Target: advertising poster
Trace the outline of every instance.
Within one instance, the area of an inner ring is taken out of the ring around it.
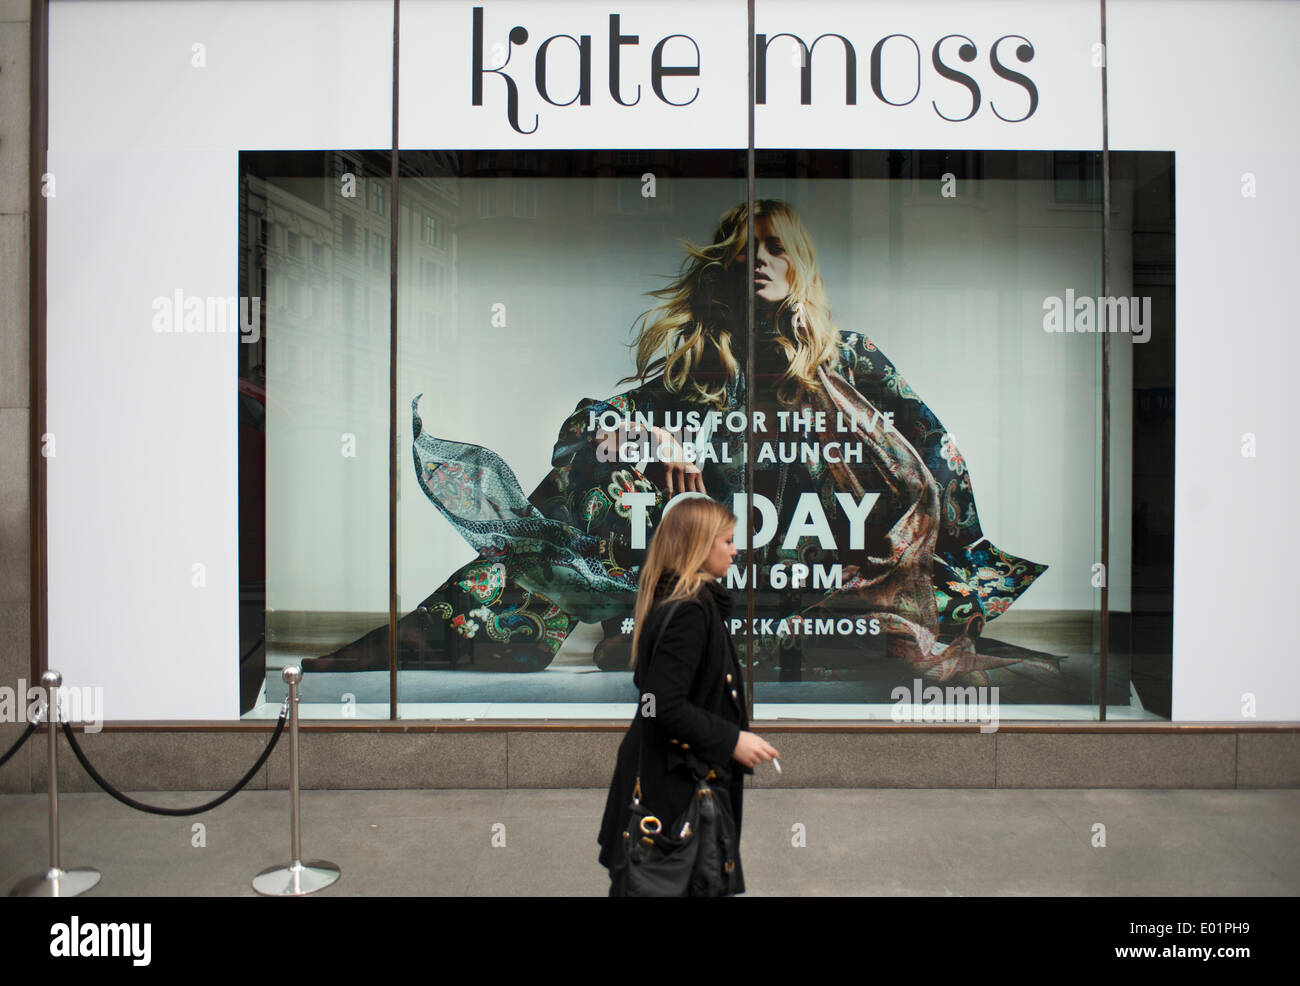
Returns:
[[[621,716],[635,696],[628,667],[635,591],[648,537],[676,495],[710,495],[739,517],[731,626],[760,710],[803,718],[881,715],[930,686],[970,688],[1034,715],[1090,715],[1097,701],[1100,328],[1109,317],[1114,390],[1127,396],[1156,315],[1127,268],[1110,273],[1123,295],[1107,304],[1100,291],[1099,155],[1094,152],[763,151],[754,204],[755,268],[748,269],[743,151],[404,152],[398,191],[398,696],[403,715]],[[304,700],[327,713],[387,715],[389,678],[387,452],[390,187],[386,153],[245,154],[245,182],[261,212],[243,223],[267,264],[265,366],[250,369],[265,393],[268,701],[275,702],[276,661],[304,660]],[[1111,608],[1130,610],[1132,399],[1114,432]],[[1173,155],[1128,155],[1115,167],[1116,228],[1129,244],[1135,213],[1169,190]],[[1141,715],[1124,648],[1112,648],[1108,702]]]

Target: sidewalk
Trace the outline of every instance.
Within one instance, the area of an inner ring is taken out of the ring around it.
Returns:
[[[1271,896],[1300,894],[1300,791],[1296,790],[747,790],[741,851],[750,895],[1072,895]],[[606,795],[603,790],[304,791],[302,795],[304,856],[338,863],[344,876],[323,895],[605,895],[608,880],[596,861],[595,835]],[[94,866],[103,873],[96,896],[254,896],[250,879],[263,868],[289,861],[289,797],[286,791],[246,791],[204,816],[172,818],[139,813],[95,792],[61,797],[62,858],[65,866]],[[0,796],[0,893],[47,866],[47,797],[37,794]],[[177,792],[134,794],[149,804],[180,806],[199,803],[212,795]],[[1092,846],[1097,825],[1105,826],[1105,848]],[[806,846],[794,846],[801,825]]]

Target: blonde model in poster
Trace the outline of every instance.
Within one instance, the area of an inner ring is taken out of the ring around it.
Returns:
[[[1055,670],[1057,659],[1004,644],[978,645],[984,625],[1004,612],[1046,568],[999,550],[982,536],[967,464],[944,426],[866,335],[834,327],[813,243],[796,212],[783,201],[755,202],[755,268],[746,270],[746,206],[738,205],[721,217],[710,245],[688,247],[681,274],[655,295],[661,303],[637,320],[633,388],[605,400],[583,400],[560,429],[549,476],[527,497],[507,464],[487,448],[435,438],[424,431],[413,400],[415,469],[429,499],[480,554],[398,623],[398,666],[520,671],[544,669],[577,622],[602,622],[607,633],[594,658],[605,669],[627,669],[633,600],[645,542],[631,527],[638,518],[652,530],[668,499],[684,491],[703,492],[729,506],[745,490],[746,424],[753,423],[754,495],[774,516],[766,518],[776,533],[764,547],[744,552],[740,571],[755,589],[756,622],[732,630],[755,634],[754,678],[808,680],[879,676],[880,658],[899,661],[896,678],[985,683],[987,669],[1019,663]],[[341,671],[388,667],[386,626],[307,666],[308,671]],[[755,301],[753,388],[746,379],[748,293]],[[790,574],[805,571],[821,576],[819,584],[792,584]],[[674,427],[693,420],[703,423],[693,434]]]

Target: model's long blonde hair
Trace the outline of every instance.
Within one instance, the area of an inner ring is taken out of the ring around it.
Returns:
[[[729,210],[720,220],[711,245],[683,244],[687,252],[679,278],[649,295],[663,299],[661,304],[643,314],[634,324],[636,372],[623,381],[643,381],[662,370],[665,388],[718,408],[724,407],[727,383],[742,371],[736,343],[744,343],[747,291],[753,289],[748,277],[735,278],[735,264],[745,266],[748,211],[743,203]],[[778,341],[790,363],[778,387],[778,398],[789,406],[817,385],[816,369],[836,359],[838,340],[811,238],[793,208],[781,200],[764,199],[755,201],[755,234],[779,237],[790,265],[790,293],[777,308]],[[786,324],[795,306],[801,306],[803,326],[797,330]]]
[[[655,589],[664,573],[676,575],[676,583],[664,602],[671,602],[693,596],[705,581],[714,578],[702,569],[717,537],[736,524],[737,518],[726,506],[712,499],[698,495],[671,502],[662,515],[652,537],[646,558],[640,570],[636,603],[631,666],[635,665],[641,634],[655,600]]]

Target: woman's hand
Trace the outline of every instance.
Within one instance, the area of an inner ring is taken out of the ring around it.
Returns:
[[[733,759],[745,766],[753,768],[764,762],[768,762],[775,758],[779,757],[779,751],[757,735],[748,731],[741,731],[735,748],[733,752]]]
[[[684,450],[671,433],[660,427],[653,427],[655,452],[652,463],[646,468],[646,475],[666,492],[668,499],[683,491],[706,493],[701,469],[693,462],[687,461]]]
[[[656,426],[651,429],[652,435],[649,445],[651,459],[644,474],[671,498],[679,493],[691,491],[706,494],[701,468],[693,462],[687,460],[684,449],[672,434],[663,428]],[[598,462],[623,462],[634,465],[635,460],[625,460],[619,453],[629,443],[633,443],[639,455],[646,437],[644,429],[623,427],[612,431],[597,431],[594,436],[596,457]]]

